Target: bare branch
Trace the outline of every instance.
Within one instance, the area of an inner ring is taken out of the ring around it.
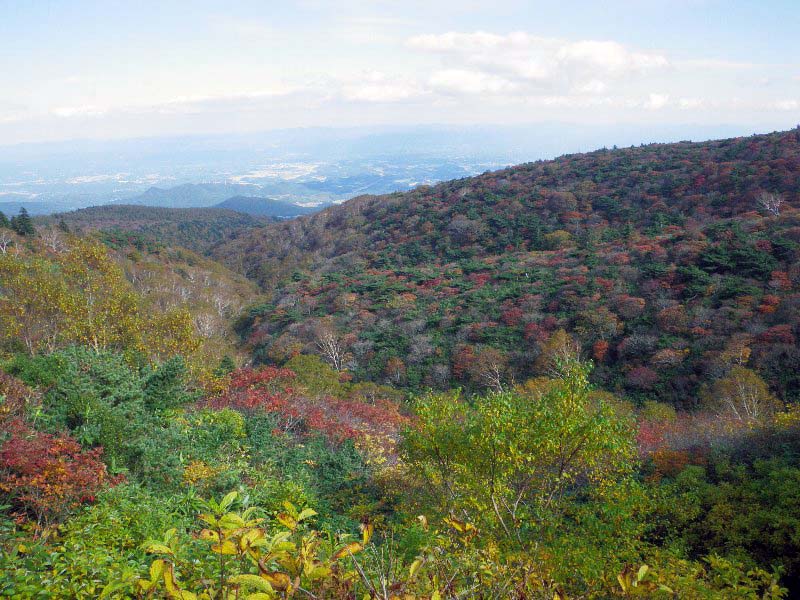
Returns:
[[[782,195],[763,191],[757,196],[757,202],[761,207],[775,216],[780,216],[780,209],[783,203]]]

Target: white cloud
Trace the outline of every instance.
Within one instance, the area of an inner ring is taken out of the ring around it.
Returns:
[[[647,99],[644,104],[645,108],[652,110],[657,110],[666,107],[669,103],[670,96],[668,94],[650,93]]]
[[[481,31],[472,33],[450,32],[437,35],[421,35],[407,39],[407,47],[440,56],[448,68],[444,73],[459,72],[463,75],[469,72],[471,81],[477,82],[479,72],[485,77],[495,77],[496,88],[502,78],[506,89],[514,88],[522,92],[526,89],[535,89],[567,92],[572,91],[595,94],[605,92],[610,84],[605,80],[626,81],[669,66],[669,62],[663,54],[633,50],[615,41],[578,40],[573,41],[537,36],[524,32],[517,32],[501,35]],[[470,92],[482,85],[474,83],[463,87]]]
[[[342,91],[343,96],[347,100],[359,102],[396,102],[418,97],[426,93],[423,89],[413,84],[374,82],[357,85],[345,86]]]
[[[51,111],[53,115],[63,118],[79,117],[85,117],[104,116],[108,111],[108,109],[103,108],[92,105],[82,105],[78,106],[58,107]]]
[[[608,90],[608,85],[604,82],[600,80],[596,79],[591,80],[576,86],[576,91],[580,93],[591,94],[599,94],[603,93]]]
[[[697,98],[692,98],[686,97],[678,99],[678,107],[683,110],[688,110],[702,108],[707,104],[703,99]]]
[[[518,86],[504,78],[474,70],[456,69],[448,69],[434,72],[429,79],[429,84],[434,90],[449,94],[501,94],[515,91]]]
[[[322,86],[326,87],[340,87],[341,95],[345,100],[356,102],[385,103],[398,102],[415,98],[429,93],[420,84],[411,79],[399,77],[392,78],[380,71],[366,71],[354,77],[347,77]]]
[[[715,59],[691,59],[680,61],[677,64],[681,66],[703,69],[722,69],[731,70],[748,69],[765,66],[756,63],[737,61],[733,61],[722,59]]]
[[[289,85],[279,84],[269,89],[232,93],[200,95],[179,96],[148,104],[133,104],[113,106],[81,105],[57,107],[50,111],[51,115],[62,119],[88,117],[100,117],[112,114],[144,114],[148,113],[169,114],[198,114],[212,109],[217,106],[228,108],[266,101],[275,98],[288,96],[300,92],[302,88]]]
[[[669,63],[665,57],[659,54],[636,52],[631,51],[621,44],[611,41],[594,41],[588,40],[567,44],[558,49],[557,58],[561,64],[574,64],[580,68],[587,68],[594,69],[611,74],[622,74],[666,67]]]
[[[773,103],[772,107],[778,110],[783,110],[787,111],[792,110],[796,110],[800,109],[800,101],[796,100],[780,100]]]

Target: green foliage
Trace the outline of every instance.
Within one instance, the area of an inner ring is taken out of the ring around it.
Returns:
[[[800,135],[792,132],[728,141],[635,148],[577,155],[334,207],[322,218],[270,225],[252,234],[233,216],[111,207],[65,217],[51,244],[26,227],[26,242],[0,257],[0,331],[3,368],[36,389],[2,378],[0,413],[5,507],[0,508],[0,596],[12,598],[251,598],[293,597],[452,600],[464,597],[559,600],[569,598],[784,598],[778,572],[795,595],[800,588],[800,469],[796,410],[782,408],[796,396],[798,232],[796,200]],[[248,282],[195,253],[172,246],[174,239],[214,253],[269,288],[269,299],[259,300]],[[55,518],[9,518],[28,490],[42,490]],[[257,361],[290,368],[234,369],[232,329]],[[698,398],[717,411],[701,433],[679,408]],[[754,211],[753,199],[764,189],[785,196],[780,216]],[[66,468],[83,457],[103,476],[84,490]],[[388,384],[420,393],[410,420],[403,412],[403,395]],[[99,229],[104,246],[70,234],[83,228]],[[60,440],[70,455],[66,462],[48,445]],[[125,229],[111,225],[122,213],[132,219]],[[361,525],[361,539],[339,535]],[[54,480],[71,494],[46,489]],[[577,359],[591,352],[596,368]],[[256,302],[237,320],[242,304]]]
[[[104,448],[104,457],[113,472],[125,472],[153,485],[173,487],[180,481],[181,459],[174,451],[181,446],[182,434],[179,427],[162,410],[185,403],[194,397],[185,387],[181,358],[176,358],[154,370],[148,369],[141,373],[133,369],[121,355],[108,352],[100,352],[80,347],[72,347],[47,356],[24,359],[18,358],[9,365],[9,372],[17,375],[31,385],[48,385],[42,401],[44,411],[38,426],[54,431],[67,430],[85,446]]]
[[[195,399],[195,395],[189,393],[186,388],[188,372],[183,357],[179,356],[173,356],[155,368],[145,376],[143,384],[144,400],[145,406],[152,411],[179,407],[186,404]]]
[[[161,540],[148,542],[144,546],[149,553],[157,555],[145,576],[134,583],[143,594],[163,589],[167,597],[190,599],[201,598],[225,600],[237,598],[256,600],[287,597],[297,590],[313,597],[348,597],[354,594],[358,580],[358,572],[352,565],[353,557],[363,551],[371,536],[371,528],[365,528],[361,541],[352,541],[350,536],[327,537],[313,530],[307,530],[304,524],[318,514],[312,508],[298,509],[287,501],[283,511],[276,516],[277,523],[266,525],[259,508],[247,505],[240,514],[229,511],[239,495],[232,491],[219,502],[211,500],[204,505],[205,512],[199,516],[204,528],[196,534],[196,540],[190,541],[179,535],[175,529],[168,530]],[[122,584],[111,584],[107,590],[124,589]]]
[[[417,424],[406,433],[402,449],[404,457],[411,467],[436,489],[434,496],[443,514],[467,514],[475,522],[503,533],[512,540],[521,540],[519,528],[535,528],[560,507],[562,500],[583,490],[601,495],[630,475],[634,451],[630,424],[601,399],[591,398],[588,379],[591,366],[571,360],[560,365],[560,378],[550,382],[534,398],[507,391],[478,398],[471,407],[454,395],[432,395],[421,399],[416,406]]]
[[[711,553],[735,558],[749,565],[781,567],[786,577],[785,581],[794,588],[800,580],[800,514],[797,509],[800,504],[800,466],[795,462],[779,458],[755,461],[752,465],[731,463],[723,456],[707,467],[688,467],[672,482],[667,485],[668,500],[665,504],[673,530],[673,535],[697,557]]]
[[[330,395],[337,396],[343,391],[339,378],[339,374],[318,356],[310,354],[298,354],[284,364],[284,368],[289,369],[296,373],[297,377],[296,382],[309,394],[313,396],[322,395]]]
[[[214,373],[217,377],[222,377],[229,374],[236,369],[236,365],[232,357],[228,353],[222,359],[220,363]]]

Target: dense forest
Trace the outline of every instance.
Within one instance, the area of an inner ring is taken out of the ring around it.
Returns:
[[[118,207],[33,222],[27,214],[0,218],[0,598],[324,599],[595,598],[779,599],[800,595],[800,130],[746,138],[605,150],[534,163],[394,195],[357,198],[317,214],[266,224],[224,212],[167,211],[162,218],[138,207]]]
[[[600,151],[529,164],[387,197],[361,197],[313,216],[255,230],[215,249],[215,257],[263,284],[271,301],[251,311],[243,325],[258,359],[267,363],[313,347],[321,325],[339,337],[348,369],[364,380],[394,383],[418,391],[426,389],[505,387],[546,371],[538,357],[565,332],[595,361],[593,382],[639,403],[649,397],[682,408],[697,408],[711,384],[739,360],[760,374],[782,401],[797,400],[800,393],[800,355],[797,344],[800,223],[800,130],[699,144],[685,143]]]

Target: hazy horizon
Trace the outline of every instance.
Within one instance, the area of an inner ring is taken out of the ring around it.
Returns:
[[[210,206],[236,195],[265,197],[307,206],[317,206],[340,202],[362,193],[389,193],[449,179],[456,179],[516,164],[616,146],[705,140],[765,133],[746,126],[644,124],[587,125],[559,122],[535,124],[454,126],[444,125],[294,128],[235,134],[200,134],[101,140],[69,140],[0,146],[0,210],[14,214],[22,205],[35,214],[59,212],[90,206],[131,202],[161,206]],[[218,186],[186,195],[185,183]],[[144,194],[152,188],[176,191]]]

